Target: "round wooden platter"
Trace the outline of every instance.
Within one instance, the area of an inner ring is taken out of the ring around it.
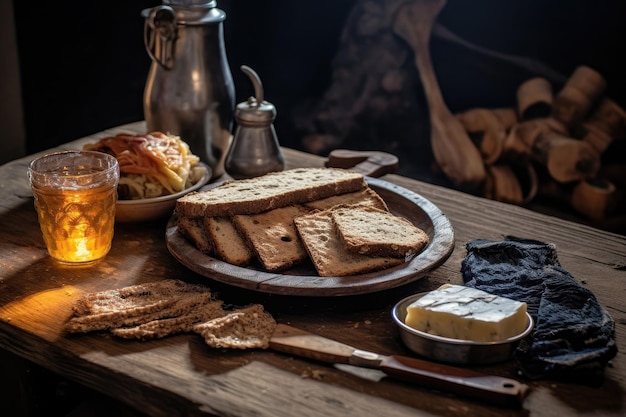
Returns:
[[[382,271],[344,277],[322,277],[318,276],[312,263],[308,261],[296,267],[277,273],[266,272],[259,266],[241,267],[230,264],[202,253],[178,231],[175,218],[170,218],[166,231],[166,242],[168,250],[182,264],[198,274],[222,283],[259,292],[287,295],[317,297],[358,295],[380,291],[400,286],[421,278],[447,260],[454,248],[454,233],[451,223],[438,207],[420,195],[409,190],[383,180],[367,177],[368,185],[384,199],[392,213],[407,218],[429,235],[430,241],[426,248],[405,263]]]

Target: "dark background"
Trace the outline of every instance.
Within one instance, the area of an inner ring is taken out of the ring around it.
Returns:
[[[53,2],[40,0],[16,1],[14,6],[23,97],[27,152],[31,153],[114,126],[143,119],[142,96],[150,62],[143,45],[143,18],[139,15],[142,9],[161,4],[157,0],[75,1]],[[566,77],[579,65],[591,66],[603,74],[608,83],[608,95],[623,105],[626,98],[626,70],[624,62],[626,2],[615,0],[509,0],[449,0],[439,17],[438,22],[465,40],[496,52],[538,61]],[[321,0],[314,2],[285,0],[241,1],[220,0],[217,5],[226,11],[225,44],[237,91],[237,103],[253,93],[250,82],[238,68],[243,64],[253,67],[263,80],[267,99],[278,108],[275,125],[282,145],[301,148],[301,138],[293,131],[291,111],[302,101],[320,97],[329,86],[332,63],[346,19],[356,1]],[[434,35],[431,45],[434,64],[445,100],[453,112],[480,106],[514,106],[515,91],[520,82],[533,75],[532,71],[463,48]]]

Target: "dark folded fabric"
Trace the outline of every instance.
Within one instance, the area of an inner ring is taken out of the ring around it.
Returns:
[[[535,327],[530,337],[523,341],[515,352],[514,357],[523,373],[529,378],[536,379],[548,378],[595,385],[601,383],[606,365],[617,353],[614,321],[598,301],[593,293],[578,283],[571,274],[559,264],[555,245],[536,241],[509,237],[502,241],[474,240],[466,244],[467,254],[462,263],[461,270],[465,285],[527,303],[529,313],[535,321]]]

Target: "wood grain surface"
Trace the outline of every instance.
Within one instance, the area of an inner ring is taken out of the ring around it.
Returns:
[[[261,293],[214,282],[209,286],[228,304],[261,303],[280,321],[362,349],[389,355],[410,355],[391,319],[391,306],[409,294],[431,290],[446,282],[461,284],[460,265],[465,255],[465,243],[475,238],[498,239],[510,235],[555,243],[561,264],[594,293],[615,320],[619,352],[606,371],[605,381],[599,388],[560,381],[526,381],[532,389],[520,409],[504,408],[449,395],[435,390],[384,379],[377,383],[320,363],[266,350],[235,351],[209,348],[198,335],[185,334],[148,342],[121,340],[105,334],[66,335],[63,324],[71,315],[71,303],[82,294],[168,278],[207,284],[207,279],[183,266],[167,251],[165,236],[167,220],[142,223],[117,224],[112,250],[104,260],[89,268],[69,268],[56,265],[47,254],[41,236],[26,175],[29,156],[1,166],[0,235],[0,347],[70,379],[93,388],[147,414],[155,416],[417,416],[480,417],[623,416],[626,409],[626,307],[626,237],[532,212],[520,207],[500,203],[394,175],[382,179],[416,192],[434,203],[451,221],[455,235],[455,249],[445,263],[417,281],[375,293],[340,297],[303,297]],[[287,167],[322,166],[326,159],[284,148]],[[106,131],[61,147],[70,149],[117,132],[146,132],[142,122]],[[512,361],[474,368],[482,372],[519,379],[518,371]]]

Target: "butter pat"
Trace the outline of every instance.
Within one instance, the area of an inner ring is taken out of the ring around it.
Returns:
[[[527,327],[526,303],[502,297],[472,288],[458,285],[446,284],[435,290],[428,293],[408,306],[405,322],[408,326],[427,333],[443,337],[481,342],[502,341],[521,333]]]

